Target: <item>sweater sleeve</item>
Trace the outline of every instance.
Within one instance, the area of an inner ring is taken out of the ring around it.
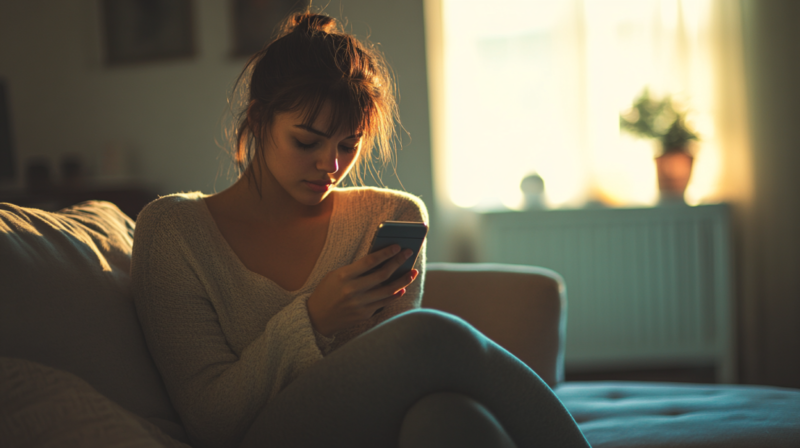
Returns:
[[[171,399],[183,422],[194,447],[228,447],[237,445],[260,410],[280,391],[322,356],[306,310],[306,297],[298,297],[269,320],[263,332],[238,355],[231,349],[220,323],[220,314],[206,292],[207,281],[196,261],[198,257],[214,255],[192,253],[204,249],[193,246],[165,215],[143,211],[137,223],[132,263],[132,280],[136,307],[148,345],[163,378]]]
[[[420,308],[422,300],[425,272],[427,237],[421,248],[415,266],[419,273],[417,277],[406,289],[406,293],[401,297],[385,307],[382,311],[375,315],[371,319],[341,331],[337,334],[325,354],[333,351],[364,332],[385,321],[404,312],[414,309]],[[401,221],[422,222],[429,223],[427,210],[423,202],[418,198],[408,195],[404,195],[401,204],[395,211],[390,220]]]

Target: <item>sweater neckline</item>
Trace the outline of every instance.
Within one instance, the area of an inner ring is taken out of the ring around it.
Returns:
[[[281,291],[289,295],[294,296],[302,292],[313,283],[318,274],[318,272],[325,263],[331,250],[332,240],[332,235],[338,224],[340,206],[339,201],[343,200],[345,195],[339,194],[334,190],[333,204],[326,234],[325,242],[321,251],[310,273],[301,287],[295,290],[286,290],[270,278],[255,272],[247,268],[222,234],[208,207],[204,198],[210,195],[204,195],[200,196],[199,200],[202,204],[203,213],[210,226],[215,237],[227,253],[229,257],[233,259],[237,265],[239,269],[258,280],[265,281]]]

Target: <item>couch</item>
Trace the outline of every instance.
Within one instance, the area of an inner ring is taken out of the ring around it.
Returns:
[[[0,447],[188,447],[188,440],[147,349],[131,299],[128,271],[135,223],[110,202],[90,201],[54,213],[0,203]],[[563,366],[566,298],[563,280],[553,271],[529,266],[429,263],[422,305],[459,315],[528,364],[557,392],[594,447],[800,447],[800,391],[773,387],[605,382],[564,383]]]

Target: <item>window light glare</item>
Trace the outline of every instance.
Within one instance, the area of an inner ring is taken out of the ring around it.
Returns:
[[[657,202],[658,194],[653,153],[648,142],[631,140],[619,135],[618,113],[630,108],[631,101],[645,85],[660,95],[668,93],[690,107],[702,138],[686,200],[698,204],[714,190],[719,162],[711,115],[713,97],[710,44],[701,39],[708,39],[710,23],[710,0],[641,0],[556,2],[550,0],[500,1],[491,9],[478,0],[442,0],[444,46],[446,163],[438,169],[447,171],[449,199],[459,207],[519,209],[525,203],[518,184],[529,172],[538,172],[545,180],[545,203],[551,207],[579,206],[586,201],[599,198],[611,205],[651,205]]]

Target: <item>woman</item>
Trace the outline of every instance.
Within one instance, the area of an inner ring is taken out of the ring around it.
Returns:
[[[455,317],[431,311],[409,311],[420,306],[424,273],[424,248],[416,269],[387,285],[382,284],[410,254],[395,245],[367,255],[373,232],[382,221],[428,221],[424,203],[409,194],[384,189],[336,187],[348,176],[360,177],[374,145],[387,156],[397,115],[389,72],[378,53],[341,31],[335,19],[306,12],[289,18],[282,35],[251,59],[236,85],[247,90],[247,101],[235,138],[235,158],[244,172],[232,187],[214,196],[195,193],[165,196],[142,210],[137,221],[132,270],[136,304],[147,342],[194,447],[271,446],[423,447],[428,446],[587,446],[584,437],[552,391],[523,363]]]

